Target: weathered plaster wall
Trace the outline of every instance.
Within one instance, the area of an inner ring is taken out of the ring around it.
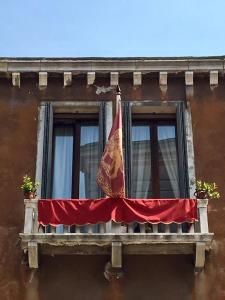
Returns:
[[[225,299],[225,228],[223,224],[225,213],[224,197],[225,193],[224,157],[225,141],[224,137],[225,123],[225,87],[223,83],[212,92],[209,87],[207,78],[197,79],[195,86],[195,97],[191,100],[191,104],[195,149],[197,177],[207,180],[214,180],[220,185],[222,194],[221,200],[213,202],[209,207],[210,228],[216,235],[212,252],[208,256],[205,269],[201,274],[195,275],[192,256],[134,256],[124,257],[124,270],[125,276],[120,282],[108,283],[103,276],[104,265],[110,259],[104,256],[90,257],[42,257],[39,270],[35,273],[30,272],[25,264],[21,264],[22,258],[18,234],[23,229],[23,197],[20,190],[21,179],[25,172],[34,176],[36,159],[36,142],[38,105],[40,100],[103,100],[113,100],[112,94],[102,94],[98,96],[95,93],[96,87],[87,87],[84,80],[74,79],[71,87],[62,88],[62,79],[50,79],[46,90],[40,91],[37,85],[37,79],[21,79],[21,88],[13,88],[10,81],[5,79],[0,79],[0,218],[0,300],[45,300],[78,299],[121,300],[144,299],[164,300],[176,299],[219,300]],[[145,75],[141,87],[134,88],[131,80],[126,77],[126,73],[121,79],[121,86],[123,99],[133,100],[158,99],[162,98],[157,79],[154,75]],[[185,99],[184,78],[169,77],[168,93],[163,100],[178,100]],[[98,77],[95,85],[108,86],[110,80]]]
[[[217,201],[211,201],[209,207],[209,226],[211,231],[215,232],[215,238],[213,244],[213,248],[207,260],[205,271],[196,277],[195,299],[212,299],[219,300],[225,299],[225,229],[224,225],[225,215],[225,176],[224,174],[225,166],[225,91],[224,78],[221,78],[221,84],[212,91],[202,78],[196,81],[195,99],[191,101],[194,140],[195,158],[197,178],[201,178],[207,181],[214,181],[219,185],[221,193],[221,199]]]
[[[1,79],[0,82],[0,183],[0,275],[0,299],[4,300],[19,299],[24,299],[23,290],[24,285],[23,283],[24,279],[22,275],[24,267],[21,264],[21,259],[20,242],[18,234],[22,229],[23,223],[23,208],[22,197],[20,188],[21,182],[21,177],[25,172],[34,175],[36,146],[37,116],[37,100],[27,87],[19,89],[12,87],[10,81]]]

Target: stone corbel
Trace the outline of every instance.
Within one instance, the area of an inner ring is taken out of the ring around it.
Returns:
[[[39,72],[39,88],[46,88],[48,83],[48,73],[46,72]]]
[[[88,72],[87,75],[87,85],[89,86],[94,84],[95,80],[95,76],[96,76],[95,72]]]
[[[38,267],[38,243],[33,241],[29,241],[31,242],[28,242],[28,255],[29,267],[32,268],[37,269]]]
[[[12,73],[12,82],[13,86],[21,87],[20,86],[20,73],[16,72],[18,73]]]
[[[110,72],[110,86],[117,86],[119,83],[119,73],[117,72]]]
[[[142,83],[142,73],[140,72],[133,72],[133,85],[136,86],[140,86]]]
[[[211,70],[210,73],[210,87],[212,91],[215,87],[219,86],[218,85],[218,78],[219,80],[218,71],[216,70]]]
[[[164,97],[167,91],[167,79],[168,75],[167,77],[167,72],[160,72],[159,75],[159,83],[160,89],[163,95]]]
[[[205,242],[197,242],[196,245],[195,254],[196,252],[195,257],[195,271],[198,272],[202,270],[204,268],[205,264],[205,256],[206,246]]]
[[[72,84],[72,72],[64,72],[64,87],[69,86]]]
[[[188,100],[193,97],[194,91],[194,72],[192,71],[186,71],[185,74],[185,79],[186,95],[186,99]]]
[[[111,264],[113,268],[122,268],[122,243],[120,242],[115,242],[117,241],[113,242],[112,241],[112,245],[111,248],[112,246],[111,260]]]

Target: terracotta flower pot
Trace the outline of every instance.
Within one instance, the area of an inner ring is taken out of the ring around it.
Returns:
[[[25,199],[34,199],[35,197],[35,193],[30,191],[31,192],[24,192],[24,195]]]
[[[197,199],[208,199],[209,198],[208,191],[204,190],[196,190],[194,194],[195,195]]]

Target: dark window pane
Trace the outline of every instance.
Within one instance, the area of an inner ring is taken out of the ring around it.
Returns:
[[[150,135],[150,127],[145,125],[133,125],[132,128],[132,177],[131,198],[152,198],[151,175],[151,158]]]
[[[81,125],[80,142],[80,167],[79,190],[79,198],[99,198],[99,189],[96,182],[96,177],[99,161],[99,130],[98,126],[91,126]]]
[[[175,198],[179,197],[178,171],[177,155],[176,142],[176,135],[175,126],[158,126],[158,134],[159,156],[159,169],[160,179],[159,177],[160,183],[160,198]]]
[[[54,146],[54,150],[53,181],[52,198],[71,198],[72,176],[72,170],[73,148],[73,127],[55,127]]]

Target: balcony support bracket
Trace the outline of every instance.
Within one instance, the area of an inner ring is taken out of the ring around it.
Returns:
[[[28,242],[28,255],[29,267],[32,268],[37,269],[38,267],[38,243],[33,241],[29,241],[31,242]]]
[[[111,256],[111,262],[112,268],[122,268],[122,243],[120,242],[115,242],[117,241],[113,242],[112,241]]]
[[[205,258],[206,244],[203,242],[197,242],[196,244],[195,261],[195,271],[200,271],[204,268],[205,262]]]

